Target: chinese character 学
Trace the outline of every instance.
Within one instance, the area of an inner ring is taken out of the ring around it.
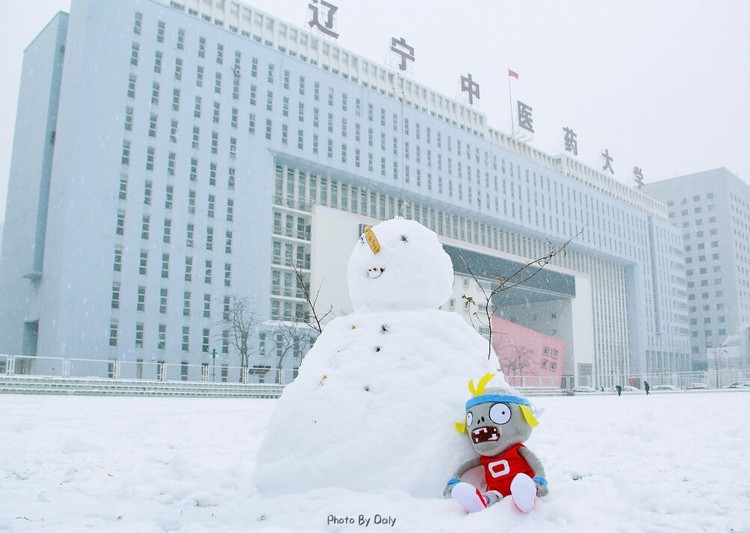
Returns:
[[[532,107],[531,107],[520,101],[517,101],[517,110],[519,127],[523,128],[532,133],[534,133],[533,124],[532,111]]]
[[[609,154],[608,149],[605,149],[601,154],[605,161],[602,170],[609,170],[610,173],[614,175],[614,171],[612,166],[611,164],[613,160],[613,159]]]
[[[338,7],[324,0],[313,0],[309,5],[310,10],[312,11],[310,20],[308,21],[308,25],[313,28],[317,28],[321,32],[334,38],[338,38],[339,34],[334,31],[334,16],[338,8]],[[319,4],[326,10],[325,21],[321,23],[320,9],[317,4]]]
[[[408,45],[403,37],[398,39],[392,37],[391,46],[390,50],[402,57],[398,67],[401,71],[405,71],[407,67],[407,60],[411,61],[415,61],[414,51],[414,47]]]
[[[637,188],[640,189],[644,186],[643,181],[644,177],[641,168],[636,166],[633,169],[634,180]]]
[[[566,127],[563,128],[564,134],[564,145],[566,151],[571,152],[575,155],[578,155],[577,135],[571,128]]]
[[[461,76],[461,92],[468,92],[469,96],[469,103],[472,104],[475,96],[478,100],[480,96],[479,86],[476,82],[472,80],[471,73],[466,76]]]

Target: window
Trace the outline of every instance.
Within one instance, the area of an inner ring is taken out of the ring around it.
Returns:
[[[122,257],[123,251],[121,247],[117,247],[114,253],[114,257],[113,270],[116,272],[122,272]]]
[[[226,219],[229,223],[233,221],[233,210],[234,204],[233,199],[229,198],[228,200],[227,198],[227,210]]]
[[[144,323],[140,322],[136,323],[135,344],[135,348],[143,348],[144,330]]]
[[[150,216],[144,214],[142,218],[142,229],[141,238],[145,240],[149,240],[150,230]]]
[[[162,288],[161,290],[160,288],[160,300],[159,311],[162,315],[167,313],[167,305],[168,291],[166,288]]]
[[[152,171],[154,170],[155,158],[155,148],[153,147],[148,147],[147,150],[146,166],[146,170]]]
[[[135,42],[133,42],[131,48],[131,57],[130,61],[131,65],[137,66],[138,64],[139,50],[139,43]]]
[[[158,341],[157,348],[163,351],[166,347],[166,324],[159,324],[158,329]]]
[[[206,41],[205,37],[199,37],[199,41],[198,56],[200,58],[205,58]]]
[[[177,42],[177,49],[182,50],[184,50],[185,33],[185,29],[178,29]]]
[[[224,281],[224,286],[226,287],[230,287],[231,285],[231,264],[227,263],[225,264]]]
[[[190,316],[191,310],[191,292],[189,291],[184,291],[183,298],[183,316]]]
[[[171,243],[171,225],[172,221],[169,219],[165,219],[164,222],[163,237],[163,241],[166,245],[167,244]]]
[[[206,230],[206,249],[209,250],[213,250],[213,227],[207,227]]]
[[[182,344],[181,346],[183,351],[189,351],[189,344],[190,328],[187,326],[183,326],[182,329]]]
[[[148,252],[147,250],[140,250],[139,273],[141,275],[147,275]]]
[[[173,203],[174,190],[174,186],[170,184],[168,184],[167,186],[166,184],[165,201],[165,209],[172,209]]]
[[[203,66],[199,65],[197,66],[196,75],[196,86],[199,87],[203,87],[204,74],[204,70]]]
[[[180,105],[180,89],[176,88],[173,89],[172,109],[175,111],[179,111]]]
[[[142,312],[146,311],[145,310],[146,290],[146,286],[139,286],[137,296],[137,311]]]
[[[126,109],[125,124],[124,129],[127,131],[132,131],[133,127],[133,114],[134,110],[132,106],[127,106]]]
[[[162,260],[161,277],[164,278],[168,278],[169,276],[169,254],[167,253],[163,253],[162,256]]]
[[[210,218],[214,218],[215,212],[215,195],[209,194],[208,197],[208,205],[207,216]]]
[[[163,56],[162,52],[160,51],[156,51],[155,53],[154,64],[154,73],[159,74],[162,72]]]
[[[212,261],[210,260],[206,260],[205,263],[205,272],[204,281],[207,285],[212,283]]]
[[[135,98],[136,82],[137,78],[135,74],[130,74],[129,77],[128,87],[127,94],[128,98]]]
[[[121,284],[118,282],[114,282],[112,286],[111,303],[111,309],[119,309],[120,305],[120,294]]]
[[[127,184],[128,178],[127,174],[120,175],[119,191],[119,195],[118,195],[120,200],[127,200]]]
[[[211,316],[211,295],[209,294],[204,294],[204,298],[203,315],[204,318],[210,318]]]
[[[144,184],[144,204],[147,205],[151,205],[152,195],[153,182],[150,180],[146,180]]]
[[[192,281],[193,258],[189,256],[188,255],[185,259],[185,273],[184,277],[185,281],[189,282]]]
[[[195,96],[194,105],[194,117],[196,118],[200,118],[201,116],[202,104],[202,100],[201,96]],[[194,132],[200,128],[194,127],[193,130]]]
[[[232,243],[233,235],[231,230],[226,230],[226,234],[225,251],[226,254],[231,254],[232,252]]]
[[[143,17],[142,13],[138,12],[136,12],[134,22],[133,33],[140,35],[142,31],[142,25]]]
[[[175,64],[174,79],[177,80],[181,80],[182,76],[182,72],[183,62],[181,58],[176,58],[175,60]]]
[[[121,161],[121,165],[128,166],[130,162],[131,148],[131,142],[128,140],[123,140]]]
[[[111,320],[110,325],[109,346],[113,347],[117,347],[118,337],[118,320]]]

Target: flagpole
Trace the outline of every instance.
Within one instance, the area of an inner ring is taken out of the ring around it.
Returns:
[[[512,98],[511,83],[511,77],[512,76],[508,75],[509,97],[509,102],[511,122],[511,137],[515,139],[514,125],[513,112]]]

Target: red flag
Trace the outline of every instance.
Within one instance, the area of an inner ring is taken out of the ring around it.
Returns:
[[[517,79],[519,79],[519,74],[511,69],[508,69],[508,76]]]

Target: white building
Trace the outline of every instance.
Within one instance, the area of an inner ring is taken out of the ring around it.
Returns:
[[[724,167],[648,184],[644,191],[668,205],[668,219],[683,234],[693,369],[706,370],[711,364],[707,359],[706,353],[715,353],[714,347],[727,347],[730,340],[733,347],[733,360],[745,368],[750,368],[750,353],[748,353],[747,330],[750,323],[750,187]],[[737,356],[738,345],[743,347],[743,355]]]
[[[231,0],[73,0],[70,14],[58,14],[25,52],[0,271],[0,352],[209,365],[211,350],[218,349],[221,364],[230,364],[234,356],[219,326],[225,302],[236,294],[254,301],[259,320],[293,320],[309,313],[291,264],[320,291],[320,307],[345,312],[349,307],[344,274],[346,259],[362,225],[401,215],[429,226],[454,253],[454,267],[463,273],[457,257],[470,256],[484,277],[493,278],[507,263],[523,264],[572,239],[547,268],[554,280],[549,287],[529,287],[500,302],[502,315],[545,333],[564,332],[570,355],[566,374],[610,386],[626,373],[689,369],[689,344],[681,232],[669,224],[664,205],[568,157],[547,155],[490,127],[480,112],[316,35]],[[253,346],[253,365],[274,366],[274,333],[260,330]],[[294,357],[285,366],[299,365]]]

